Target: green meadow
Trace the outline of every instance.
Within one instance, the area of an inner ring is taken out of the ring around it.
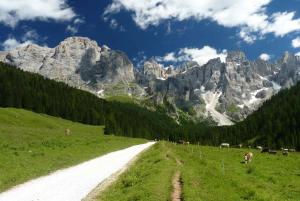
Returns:
[[[98,200],[107,201],[116,201],[120,198],[125,201],[142,200],[160,201],[170,200],[172,189],[172,177],[176,171],[180,171],[181,175],[182,189],[182,197],[184,201],[237,201],[242,200],[265,201],[300,201],[300,153],[290,153],[289,156],[283,156],[279,151],[276,155],[262,154],[255,150],[243,149],[221,149],[214,147],[191,145],[177,145],[165,142],[159,142],[141,155],[132,167],[122,175],[118,181],[117,181],[102,194],[98,196]],[[253,160],[250,164],[240,163],[243,159],[243,154],[249,151],[255,154]]]
[[[37,114],[26,110],[9,108],[0,108],[0,192],[5,190],[13,186],[24,182],[30,179],[45,175],[58,169],[65,168],[119,149],[146,142],[146,140],[112,136],[103,134],[103,127],[86,125],[69,121],[59,118],[49,116],[42,114]],[[69,136],[65,133],[66,129],[70,130]]]

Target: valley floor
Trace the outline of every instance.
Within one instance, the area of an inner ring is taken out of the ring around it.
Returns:
[[[300,195],[300,157],[299,153],[292,153],[288,156],[283,156],[280,152],[276,155],[262,154],[255,150],[241,149],[222,149],[211,147],[192,145],[177,145],[165,142],[159,142],[152,147],[146,152],[142,154],[133,166],[126,172],[109,188],[96,197],[100,201],[116,201],[122,199],[123,201],[142,200],[153,201],[178,200],[193,201],[230,201],[234,200],[277,201],[299,201]],[[249,164],[240,163],[243,159],[243,154],[248,151],[254,152],[254,160]],[[174,191],[177,198],[178,199],[174,199]],[[180,196],[176,195],[180,191]]]
[[[243,149],[221,149],[214,147],[191,145],[178,145],[162,141],[142,153],[130,168],[126,171],[108,188],[100,193],[95,192],[92,200],[111,201],[132,201],[136,200],[159,201],[171,200],[200,201],[224,201],[241,200],[264,201],[299,201],[300,195],[300,153],[291,153],[287,156],[283,156],[280,152],[276,155],[262,154],[255,150]],[[39,188],[46,188],[56,192],[66,193],[72,190],[76,199],[64,197],[61,199],[74,201],[82,198],[99,183],[108,176],[117,171],[139,152],[151,144],[146,144],[132,148],[127,147],[148,142],[146,140],[103,135],[103,127],[85,125],[23,110],[8,108],[0,108],[0,193],[14,186],[50,173],[60,169],[67,168],[88,161],[78,166],[53,173],[65,186],[57,186],[45,177],[32,182]],[[110,152],[123,153],[116,150],[135,150],[128,155],[117,155],[110,157],[117,160],[103,160],[107,155],[94,160],[90,160]],[[244,153],[249,151],[254,152],[254,160],[249,164],[241,163]],[[98,175],[94,170],[100,165],[108,165],[108,171],[100,171]],[[12,190],[14,196],[22,194],[16,188]],[[48,197],[41,200],[60,200]],[[0,196],[0,200],[10,200],[2,197],[4,193]],[[47,183],[38,183],[45,178]],[[82,189],[81,185],[88,186]]]

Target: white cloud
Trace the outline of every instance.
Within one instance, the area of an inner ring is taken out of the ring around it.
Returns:
[[[300,57],[300,52],[296,52],[298,53],[295,53],[295,55]]]
[[[6,51],[15,49],[17,48],[26,46],[30,44],[35,44],[39,41],[43,40],[36,31],[37,30],[32,29],[28,29],[20,39],[21,40],[18,40],[14,37],[10,36],[2,43],[0,43],[0,47]]]
[[[110,22],[110,27],[113,29],[117,29],[118,27],[118,21],[117,23],[116,19],[111,19]]]
[[[7,51],[12,50],[17,48],[26,46],[33,43],[34,42],[29,40],[21,42],[17,40],[14,38],[11,37],[9,38],[3,42],[1,46],[2,46],[5,51]]]
[[[72,26],[73,25],[69,25],[66,27],[66,31],[74,35],[75,34],[78,32],[78,27]]]
[[[171,22],[168,22],[167,27],[166,34],[170,34],[172,31]]]
[[[158,57],[159,62],[160,61],[167,62],[171,62],[178,63],[176,62],[194,61],[198,63],[199,65],[203,65],[207,63],[210,60],[216,58],[220,58],[222,62],[225,62],[227,54],[227,53],[226,49],[221,52],[219,52],[215,49],[209,46],[205,46],[201,49],[197,48],[183,48],[176,52],[167,53],[164,57]]]
[[[120,25],[119,29],[121,33],[122,32],[125,32],[126,30],[124,26]]]
[[[72,22],[74,23],[70,24],[66,27],[66,31],[72,34],[73,35],[77,33],[78,33],[79,28],[81,24],[85,23],[85,21],[83,19],[77,18]]]
[[[27,30],[27,32],[23,35],[22,39],[23,41],[32,40],[38,40],[39,38],[39,36],[37,32],[35,31],[37,30],[35,30],[31,29],[33,30]]]
[[[177,60],[176,56],[175,58],[175,53],[173,52],[169,53],[167,53],[162,59],[163,61],[168,62],[176,62]]]
[[[272,0],[228,0],[224,1],[216,0],[153,0],[114,0],[106,9],[103,15],[107,18],[114,14],[123,10],[131,12],[134,21],[140,28],[145,29],[151,25],[156,26],[166,20],[176,20],[181,21],[191,19],[200,21],[206,19],[213,21],[224,27],[236,27],[240,28],[239,36],[248,43],[252,43],[263,35],[270,33],[281,37],[289,33],[300,30],[300,19],[294,19],[295,15],[295,12],[279,12],[269,15],[267,14],[266,9]]]
[[[300,46],[300,37],[298,37],[292,40],[292,46],[295,48],[299,48]]]
[[[255,35],[246,29],[242,29],[241,31],[240,29],[239,35],[245,42],[249,44],[253,44],[257,38]]]
[[[289,33],[300,30],[300,19],[294,19],[295,15],[295,12],[286,12],[280,13],[282,12],[276,12],[278,13],[274,13],[271,17],[272,22],[270,22],[266,28],[262,30],[262,33],[273,33],[276,35],[274,36],[278,36],[282,37]]]
[[[113,18],[111,19],[107,17],[103,16],[104,23],[105,22],[107,22],[108,23],[110,28],[114,30],[117,30],[121,32],[125,32],[126,30],[124,26],[119,24],[117,20]]]
[[[223,63],[225,61],[227,54],[226,50],[224,50],[220,53],[217,52],[217,50],[209,46],[204,46],[204,47],[200,49],[196,48],[185,48],[181,49],[179,53],[180,57],[185,58],[188,60],[196,61],[199,65],[202,65],[206,63],[211,59],[217,58],[219,57]]]
[[[146,56],[144,51],[140,51],[139,53],[138,51],[137,57],[133,58],[133,61],[137,64],[135,65],[139,68],[141,68],[146,61],[147,60],[147,56]]]
[[[260,59],[266,61],[270,60],[271,56],[269,54],[263,53],[259,56]]]
[[[66,0],[0,0],[0,23],[2,23],[12,27],[15,27],[19,21],[28,20],[47,20],[51,19],[53,20],[60,21],[71,20],[75,15],[74,11],[67,5]]]

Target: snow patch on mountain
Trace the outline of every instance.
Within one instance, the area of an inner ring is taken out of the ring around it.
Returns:
[[[219,91],[215,92],[211,92],[209,91],[203,94],[202,93],[202,97],[205,102],[206,106],[206,115],[208,116],[210,115],[213,119],[214,121],[218,122],[219,127],[220,126],[225,125],[232,125],[233,123],[226,114],[222,114],[216,110],[217,104],[218,106],[219,99],[222,94],[223,93]]]

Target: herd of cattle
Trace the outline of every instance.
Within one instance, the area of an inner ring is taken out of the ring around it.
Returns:
[[[272,149],[265,147],[260,146],[256,146],[256,149],[260,151],[260,153],[266,153],[273,154],[277,154],[277,150]],[[248,152],[244,154],[244,163],[250,163],[253,157],[253,153],[252,152]],[[282,154],[286,156],[288,156],[289,152],[296,152],[296,149],[293,149],[281,148]],[[229,143],[221,143],[220,148],[228,148],[230,147]],[[242,148],[244,146],[241,144],[237,146],[234,147]],[[251,147],[252,146],[248,146],[249,150]]]
[[[255,148],[261,152],[259,153],[266,153],[273,154],[277,154],[278,151],[273,149],[267,148],[269,147],[256,146]],[[252,161],[253,155],[253,153],[252,152],[248,152],[244,154],[244,163],[246,163],[246,164]],[[245,147],[241,144],[240,144],[236,146],[230,146],[230,144],[228,143],[221,143],[219,147],[220,149],[225,148],[229,148],[231,147],[236,148],[240,148]],[[281,148],[281,151],[283,155],[288,156],[289,152],[296,152],[296,149],[292,148],[289,149],[285,148]],[[178,141],[179,144],[187,145],[191,144],[187,141],[181,140]],[[253,147],[249,146],[247,147],[250,149]]]
[[[262,153],[277,154],[277,150],[271,149],[267,147],[258,146],[254,147]],[[296,149],[292,148],[289,149],[285,148],[281,148],[282,154],[284,155],[288,155],[289,152],[296,152]],[[221,143],[220,148],[229,148],[230,146],[230,144],[228,143]],[[244,145],[240,144],[236,146],[232,146],[235,148],[242,148],[243,146]],[[253,147],[249,146],[248,146],[249,149]]]
[[[262,153],[277,154],[277,150],[271,149],[267,147],[258,146],[254,147]],[[236,148],[241,148],[245,146],[241,144],[234,146],[230,146],[230,144],[228,143],[221,143],[219,147],[220,149],[223,148],[231,148],[229,147]],[[284,155],[288,155],[289,152],[296,152],[296,149],[292,148],[289,149],[285,148],[281,148],[282,154]],[[178,142],[179,144],[188,145],[190,144],[190,142],[182,140],[179,140]],[[247,148],[251,149],[253,147],[249,146]]]

